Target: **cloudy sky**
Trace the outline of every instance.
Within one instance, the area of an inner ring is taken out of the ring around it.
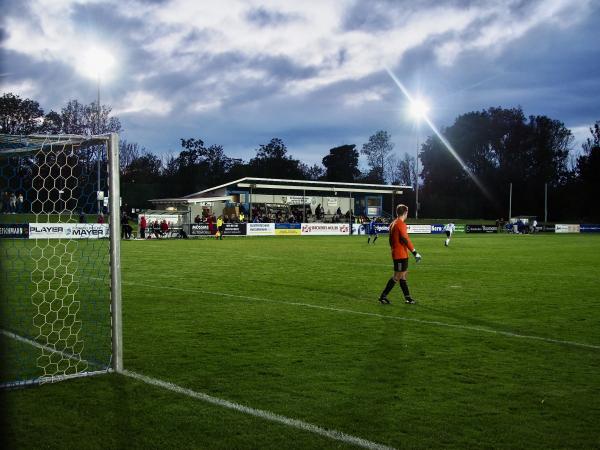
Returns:
[[[2,17],[0,24],[0,92],[10,92],[37,100],[45,111],[59,110],[72,98],[88,104],[96,99],[96,80],[88,76],[90,51],[109,52],[115,62],[109,74],[103,74],[101,86],[102,103],[111,105],[124,126],[123,138],[136,142],[155,153],[179,152],[179,138],[200,137],[207,144],[223,144],[227,155],[249,159],[257,147],[275,137],[283,139],[292,155],[308,163],[319,162],[331,147],[353,143],[359,147],[380,128],[391,133],[397,153],[415,152],[418,133],[413,120],[406,114],[407,100],[384,69],[388,67],[414,96],[424,97],[431,104],[430,117],[439,127],[450,126],[459,114],[492,106],[522,107],[527,115],[544,114],[564,122],[576,135],[577,147],[588,134],[588,129],[600,116],[600,0],[361,0],[2,0]],[[421,125],[419,135],[422,140],[429,132]]]

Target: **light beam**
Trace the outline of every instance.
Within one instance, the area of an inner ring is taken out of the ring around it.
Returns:
[[[452,156],[454,157],[461,167],[489,200],[494,201],[493,197],[487,189],[474,173],[468,167],[449,142],[441,133],[435,125],[429,118],[426,111],[423,110],[424,103],[418,99],[413,98],[410,93],[403,84],[393,73],[389,68],[384,67],[388,74],[396,84],[407,99],[411,106],[411,111],[420,111],[419,118],[425,121],[430,128],[443,144]]]

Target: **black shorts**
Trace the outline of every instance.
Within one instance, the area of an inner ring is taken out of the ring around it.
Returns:
[[[446,231],[445,233],[448,238],[449,238],[451,234],[450,231]]]
[[[408,267],[408,258],[403,258],[405,259],[395,259],[393,260],[394,270],[396,272],[403,272],[407,271]]]

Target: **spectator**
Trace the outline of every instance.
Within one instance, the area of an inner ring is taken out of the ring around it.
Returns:
[[[223,215],[221,215],[217,220],[217,230],[216,237],[220,240],[222,240],[223,234],[225,227],[225,223],[223,217]]]
[[[13,193],[10,194],[9,203],[9,207],[10,213],[15,214],[16,212],[16,204],[17,200],[16,196],[13,191]]]
[[[104,215],[101,211],[98,216],[97,219],[97,223],[100,224],[104,224],[105,222]]]
[[[24,198],[22,194],[23,193],[19,193],[16,200],[17,202],[16,206],[16,210],[18,213],[22,213],[23,212]]]
[[[145,233],[147,225],[147,221],[144,215],[142,215],[140,219],[139,225],[140,235],[141,239],[145,239],[146,236]]]
[[[79,223],[86,223],[87,221],[83,210],[81,210],[79,216]]]
[[[160,225],[157,219],[155,219],[152,225],[152,229],[153,233],[157,239],[160,237],[161,230],[160,229]]]
[[[214,228],[214,224],[215,220],[214,219],[214,215],[208,215],[207,222],[210,235],[214,235],[216,232]]]
[[[131,239],[132,237],[132,233],[133,229],[128,220],[125,225],[125,238],[127,239]]]
[[[123,212],[121,216],[121,239],[122,239],[126,238],[127,234],[127,229],[129,218],[126,213],[127,212]]]
[[[169,230],[169,226],[165,219],[163,219],[160,225],[160,235],[162,236],[166,236],[166,235]]]
[[[201,223],[201,220],[200,215],[197,215],[194,219],[194,223],[197,224]]]

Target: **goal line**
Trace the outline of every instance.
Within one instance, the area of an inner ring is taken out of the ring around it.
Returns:
[[[335,430],[326,428],[296,419],[291,418],[265,410],[257,409],[182,387],[172,383],[127,370],[123,370],[118,373],[141,382],[217,406],[226,408],[262,419],[277,423],[348,444],[371,450],[394,450],[394,448]],[[29,339],[1,329],[0,334],[26,344],[54,353],[59,353],[66,358],[78,358],[77,356],[56,350]],[[82,372],[75,374],[53,376],[51,381],[65,380],[114,372],[111,368],[89,372]],[[13,388],[39,384],[31,380],[15,382],[0,384],[0,388]]]

